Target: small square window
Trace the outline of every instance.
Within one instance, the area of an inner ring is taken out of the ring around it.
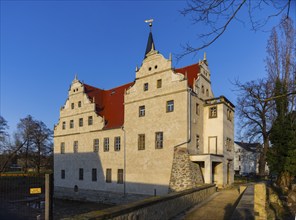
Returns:
[[[78,141],[74,141],[73,144],[73,151],[74,153],[78,153]]]
[[[145,150],[145,134],[139,134],[138,137],[138,150]]]
[[[79,168],[79,180],[83,180],[84,176],[84,172],[83,168]]]
[[[62,122],[62,129],[65,130],[66,128],[66,122],[64,122],[66,121]]]
[[[144,91],[148,91],[148,83],[145,83],[144,86],[143,90],[144,88]]]
[[[63,142],[61,142],[60,149],[61,154],[64,154],[65,152],[65,143]]]
[[[163,147],[163,132],[156,132],[155,135],[155,148],[158,149],[162,149]]]
[[[83,118],[79,118],[79,127],[82,127],[83,125]]]
[[[215,107],[210,107],[209,110],[209,118],[217,118],[217,106],[213,106]]]
[[[114,140],[114,151],[120,151],[120,145],[121,145],[120,141],[120,137],[115,137]]]
[[[61,170],[61,179],[65,179],[65,170]]]
[[[162,86],[162,79],[158,79],[157,82],[157,88],[161,88]]]
[[[123,169],[118,169],[117,183],[119,184],[123,184]]]
[[[94,139],[93,142],[93,152],[98,152],[99,150],[99,139]]]
[[[97,181],[97,170],[98,169],[94,168],[92,170],[92,181]]]
[[[109,150],[109,138],[104,138],[104,152],[110,151]]]
[[[74,109],[74,103],[71,103],[71,109]]]
[[[166,111],[169,112],[173,112],[174,110],[174,100],[169,100],[171,101],[167,101]]]
[[[70,128],[74,128],[74,120],[70,120]]]
[[[92,125],[93,123],[93,118],[94,117],[90,116],[88,118],[88,125]]]
[[[111,183],[112,181],[112,171],[109,167],[107,170],[106,168],[106,181],[107,183]]]
[[[145,116],[145,106],[139,106],[139,117],[141,117]]]
[[[81,101],[78,102],[78,107],[81,107]]]

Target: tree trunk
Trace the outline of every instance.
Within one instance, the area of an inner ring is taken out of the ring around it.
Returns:
[[[284,171],[280,173],[277,179],[277,183],[279,187],[284,191],[282,192],[287,192],[291,187],[291,185],[293,177],[288,171]]]
[[[263,147],[262,151],[260,155],[259,162],[259,174],[260,176],[264,176],[266,173],[265,174],[266,158],[267,152],[269,148],[269,140],[268,136],[266,136],[262,139],[264,139]]]

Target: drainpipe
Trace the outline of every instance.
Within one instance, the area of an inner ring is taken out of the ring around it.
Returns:
[[[124,134],[124,144],[123,142],[124,148],[124,161],[123,161],[124,163],[123,168],[124,166],[123,173],[123,189],[124,187],[123,192],[125,197],[126,195],[126,132],[124,128],[124,126],[122,126],[121,129],[123,130]]]
[[[189,117],[187,117],[189,125],[189,128],[188,133],[189,137],[188,137],[187,141],[181,143],[174,146],[174,150],[175,149],[178,147],[191,142],[191,120],[192,116],[191,107],[191,94],[192,90],[190,87],[188,90],[188,100],[189,98],[188,107],[188,111]],[[189,154],[188,148],[187,151]]]

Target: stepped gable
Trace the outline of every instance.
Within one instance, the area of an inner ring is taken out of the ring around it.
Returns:
[[[106,123],[104,127],[104,129],[109,129],[118,128],[124,125],[124,94],[126,89],[127,89],[135,83],[133,82],[108,90],[104,90],[85,84],[84,83],[85,93],[87,94],[91,101],[95,100],[94,101],[96,105],[96,111],[99,116],[104,117]]]
[[[198,63],[194,64],[180,68],[175,69],[176,74],[177,73],[182,73],[186,78],[186,74],[187,72],[187,76],[188,86],[192,89],[193,89],[196,78],[197,80],[198,75],[200,72],[200,67]]]

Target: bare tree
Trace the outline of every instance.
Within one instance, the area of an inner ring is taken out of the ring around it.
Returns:
[[[266,155],[269,148],[269,140],[270,132],[274,118],[274,102],[270,101],[264,102],[260,101],[272,96],[273,96],[272,82],[265,79],[260,79],[256,81],[251,81],[246,83],[242,83],[237,80],[234,84],[237,89],[238,95],[236,109],[239,120],[239,129],[242,133],[242,137],[247,137],[249,142],[257,141],[262,139],[263,145],[260,153],[259,166],[259,175],[265,175]]]
[[[242,0],[238,1],[234,0],[187,0],[187,7],[180,11],[183,16],[189,16],[194,24],[202,24],[206,28],[202,28],[203,33],[202,33],[197,37],[203,42],[195,47],[189,43],[184,46],[184,52],[180,54],[176,57],[179,59],[186,55],[197,52],[207,47],[216,41],[228,29],[230,24],[236,20],[245,23],[246,21],[239,12],[244,11],[248,13],[248,19],[252,30],[255,31],[262,29],[272,18],[283,15],[289,18],[290,8],[295,6],[296,1],[288,0]],[[262,14],[268,14],[265,16],[261,17]]]

